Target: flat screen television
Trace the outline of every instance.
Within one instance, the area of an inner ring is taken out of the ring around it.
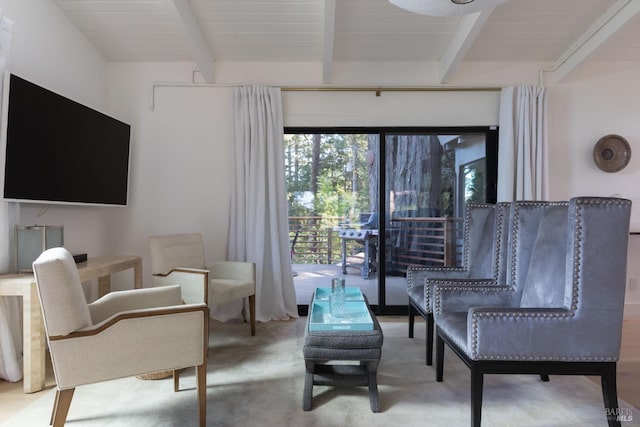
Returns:
[[[22,202],[127,206],[130,144],[130,125],[37,85],[13,74],[6,73],[3,92],[1,145],[2,149],[3,196],[5,200]]]

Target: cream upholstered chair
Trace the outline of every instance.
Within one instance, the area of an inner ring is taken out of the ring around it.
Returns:
[[[471,404],[472,426],[480,427],[484,374],[520,374],[583,375],[600,376],[606,416],[609,426],[619,426],[616,384],[616,365],[620,352],[627,266],[627,250],[631,205],[631,201],[615,198],[577,197],[567,202],[520,201],[512,205],[508,269],[506,281],[495,286],[470,285],[460,281],[441,281],[434,286],[434,309],[436,329],[436,381],[442,381],[445,342],[471,370]]]
[[[44,252],[34,261],[33,266],[57,388],[51,422],[55,427],[64,426],[75,388],[79,386],[112,379],[194,366],[196,370],[200,426],[206,426],[206,374],[208,343],[208,307],[204,304],[181,305],[180,286],[162,288],[140,289],[110,293],[91,304],[86,303],[78,271],[71,254],[65,248],[53,248]]]
[[[151,236],[149,240],[150,246],[151,264],[154,286],[181,285],[184,302],[188,303],[205,302],[210,306],[225,304],[230,301],[248,297],[251,329],[251,335],[255,336],[255,263],[249,262],[219,261],[206,268],[203,238],[201,234],[195,233]]]

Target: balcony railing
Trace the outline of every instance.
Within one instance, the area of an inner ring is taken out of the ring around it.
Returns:
[[[385,239],[387,271],[405,272],[408,266],[449,266],[458,265],[461,258],[462,244],[462,222],[461,218],[421,217],[401,217],[392,219],[387,226]],[[341,261],[341,240],[338,234],[341,228],[349,225],[338,225],[341,218],[306,216],[303,217],[289,217],[289,233],[292,250],[292,263],[297,264],[333,264]],[[348,255],[355,254],[362,250],[362,246],[358,241],[349,240],[345,242]]]

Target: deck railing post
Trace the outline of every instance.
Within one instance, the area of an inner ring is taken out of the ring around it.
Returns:
[[[333,235],[333,231],[331,227],[327,227],[327,246],[328,244],[327,251],[327,264],[331,264],[332,262],[332,249]]]
[[[450,266],[454,265],[455,255],[455,243],[454,228],[452,225],[452,218],[449,217],[444,220],[444,238],[445,242],[444,259],[444,266]]]

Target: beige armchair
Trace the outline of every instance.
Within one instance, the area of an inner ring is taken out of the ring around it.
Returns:
[[[216,262],[207,268],[205,259],[204,246],[202,235],[197,233],[179,234],[151,236],[149,240],[150,246],[151,266],[154,286],[181,285],[183,300],[188,303],[205,302],[210,306],[221,305],[234,300],[248,298],[251,330],[251,335],[255,336],[255,296],[256,282],[255,263],[249,262],[222,261]]]
[[[53,248],[44,252],[34,261],[33,266],[57,388],[51,422],[55,427],[64,425],[76,386],[130,376],[195,366],[196,370],[200,426],[206,426],[206,374],[208,343],[208,307],[204,304],[182,304],[179,286],[162,288],[142,289],[109,293],[92,304],[87,305],[76,265],[71,254],[65,248]]]

